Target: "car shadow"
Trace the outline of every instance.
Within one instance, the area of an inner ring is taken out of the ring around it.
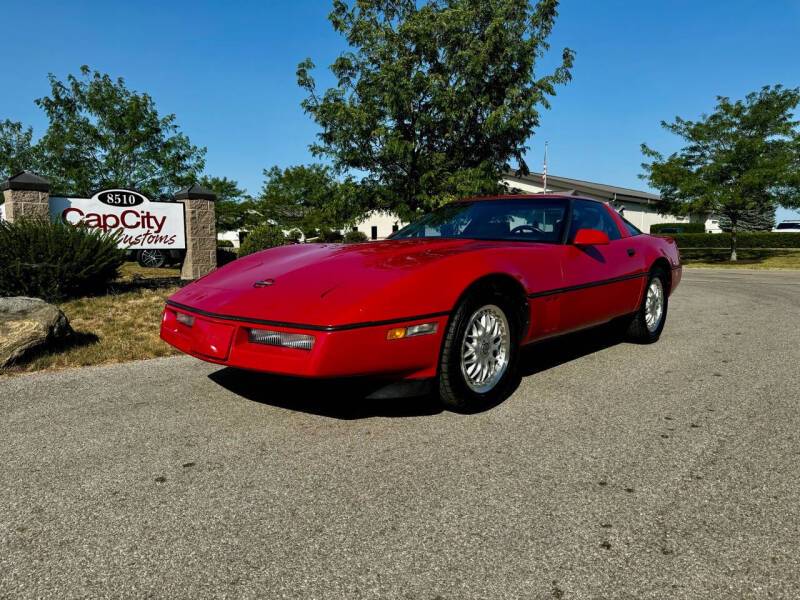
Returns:
[[[263,404],[343,420],[363,419],[373,417],[389,417],[396,418],[434,415],[442,412],[442,408],[431,393],[432,381],[428,380],[410,385],[400,382],[391,382],[362,378],[310,379],[255,372],[227,367],[209,374],[209,378],[222,387],[246,399]]]
[[[620,327],[615,324],[605,324],[592,328],[546,340],[523,347],[520,357],[519,370],[520,376],[527,377],[593,353],[609,348],[625,341],[625,337],[622,333]]]
[[[379,417],[395,418],[429,416],[441,413],[443,409],[435,394],[435,381],[429,380],[410,385],[406,382],[390,382],[364,378],[308,379],[270,374],[225,367],[208,375],[214,383],[239,396],[254,402],[336,419],[351,420]],[[524,347],[521,352],[518,375],[501,399],[470,414],[485,412],[501,404],[517,390],[523,378],[534,375],[570,361],[606,349],[624,341],[618,327],[604,325],[544,341]]]

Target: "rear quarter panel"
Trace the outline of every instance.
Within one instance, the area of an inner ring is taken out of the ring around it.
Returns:
[[[646,238],[646,246],[647,252],[646,257],[648,269],[652,267],[658,259],[665,259],[669,265],[670,287],[670,294],[674,292],[681,280],[682,274],[682,267],[680,259],[680,254],[676,243],[673,238],[666,236],[655,236],[647,234],[642,236]]]
[[[631,236],[620,214],[608,205],[608,209],[618,226],[625,240],[637,250],[643,258],[645,271],[649,271],[659,258],[666,260],[669,266],[671,280],[670,293],[676,288],[680,281],[682,273],[679,251],[673,238],[666,236],[660,236],[645,234]],[[643,292],[644,282],[642,282],[642,288],[639,292]]]

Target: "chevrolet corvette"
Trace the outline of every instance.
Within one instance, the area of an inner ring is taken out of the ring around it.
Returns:
[[[672,238],[645,235],[604,202],[572,196],[540,195],[467,199],[451,202],[402,229],[387,240],[348,245],[311,243],[274,248],[243,257],[182,288],[167,300],[161,326],[161,337],[176,348],[203,360],[233,367],[294,376],[321,378],[364,376],[406,380],[435,379],[442,403],[455,410],[474,410],[506,395],[513,381],[521,345],[613,321],[635,342],[656,342],[665,326],[669,297],[680,282],[682,273],[678,250]]]

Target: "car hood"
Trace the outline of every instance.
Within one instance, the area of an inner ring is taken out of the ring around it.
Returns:
[[[447,259],[498,245],[494,242],[446,239],[403,239],[350,245],[332,244],[302,244],[275,248],[247,256],[221,268],[176,292],[169,300],[206,312],[246,319],[327,326],[369,322],[450,310],[453,306],[437,305],[437,293],[421,298],[426,292],[417,288],[410,280],[423,271],[438,270]]]

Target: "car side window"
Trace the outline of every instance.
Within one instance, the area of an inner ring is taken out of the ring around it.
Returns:
[[[578,199],[573,200],[572,222],[569,239],[570,243],[574,240],[575,236],[580,229],[593,229],[605,232],[611,241],[621,239],[621,234],[615,222],[602,203]]]
[[[631,223],[625,219],[623,217],[623,221],[630,235],[633,236],[640,235],[642,232],[635,226]]]

